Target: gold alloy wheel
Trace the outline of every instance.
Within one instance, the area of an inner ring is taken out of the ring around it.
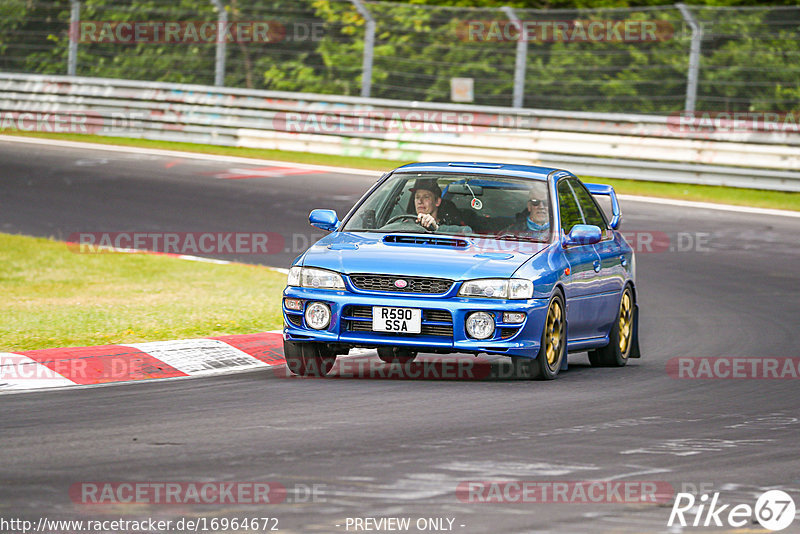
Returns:
[[[545,332],[545,347],[548,366],[552,369],[558,358],[561,352],[561,345],[563,341],[563,312],[560,300],[554,299],[551,303],[548,311]]]
[[[620,353],[623,358],[627,358],[629,349],[632,331],[632,321],[633,309],[630,291],[626,289],[623,293],[620,306],[619,319],[619,343]]]

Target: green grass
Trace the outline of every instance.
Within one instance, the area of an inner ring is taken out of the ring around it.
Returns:
[[[229,147],[125,138],[116,138],[77,134],[36,133],[12,131],[0,131],[4,134],[21,135],[29,137],[49,138],[106,144],[131,146],[256,158],[302,163],[339,166],[380,171],[385,171],[410,162],[360,157],[342,156],[272,150]],[[780,192],[728,187],[601,178],[582,176],[585,181],[612,184],[618,193],[677,199],[799,211],[800,207],[800,193]]]
[[[57,347],[82,346],[255,333],[279,328],[283,325],[279,306],[286,276],[263,267],[238,264],[219,265],[150,254],[82,254],[70,251],[64,242],[0,233],[0,351],[16,351]]]

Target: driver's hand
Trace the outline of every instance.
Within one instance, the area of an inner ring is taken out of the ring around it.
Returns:
[[[428,229],[432,229],[434,231],[438,230],[439,225],[431,214],[422,213],[418,213],[418,216],[416,220],[420,225]]]

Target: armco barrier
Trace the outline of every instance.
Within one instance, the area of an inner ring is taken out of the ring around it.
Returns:
[[[48,120],[13,122],[24,112],[41,119],[44,114],[81,114],[81,124],[92,134],[343,155],[375,157],[404,160],[489,160],[563,167],[582,175],[794,191],[800,191],[800,133],[764,125],[742,131],[719,129],[679,132],[674,117],[625,114],[604,114],[399,101],[109,79],[0,73],[0,127],[26,126],[48,130]],[[383,120],[370,121],[376,115]]]

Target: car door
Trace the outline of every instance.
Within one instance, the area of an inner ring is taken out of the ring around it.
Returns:
[[[570,178],[570,184],[574,192],[583,217],[587,224],[598,226],[603,232],[603,239],[594,246],[600,261],[600,270],[598,274],[596,306],[594,306],[592,324],[588,327],[592,337],[608,335],[612,322],[616,320],[622,290],[625,279],[625,265],[628,261],[622,253],[617,235],[610,229],[601,209],[584,185],[577,180]]]
[[[564,279],[568,326],[568,340],[571,341],[595,337],[593,326],[596,321],[598,284],[600,264],[600,259],[593,245],[564,245],[562,239],[562,245],[564,256],[569,266],[569,273]],[[568,179],[561,179],[557,184],[560,228],[562,236],[566,236],[575,224],[585,224],[583,216]]]

